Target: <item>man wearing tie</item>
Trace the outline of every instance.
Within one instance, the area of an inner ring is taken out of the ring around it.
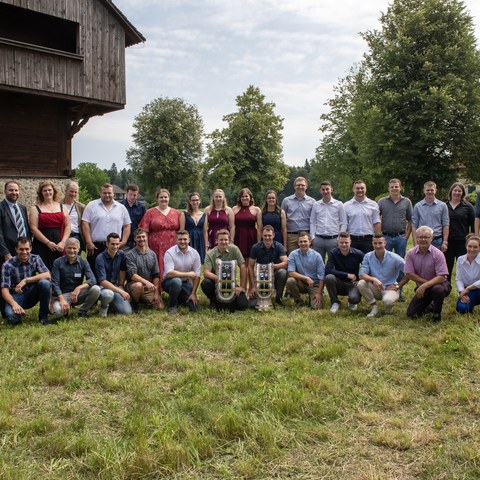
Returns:
[[[18,203],[19,193],[19,185],[13,181],[8,181],[5,185],[5,199],[0,202],[0,267],[6,261],[16,255],[16,248],[17,238],[22,237],[31,238],[26,209],[24,206]]]

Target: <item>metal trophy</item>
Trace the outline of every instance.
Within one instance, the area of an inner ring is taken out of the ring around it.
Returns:
[[[273,300],[275,296],[274,279],[274,263],[264,264],[256,263],[254,270],[255,278],[254,276],[255,287],[257,298],[255,308],[260,311],[268,310],[274,307],[274,303]]]
[[[216,284],[216,297],[219,302],[224,303],[231,303],[235,296],[237,268],[237,264],[236,260],[228,261],[222,261],[221,259],[217,258],[216,262],[218,275],[219,279]]]

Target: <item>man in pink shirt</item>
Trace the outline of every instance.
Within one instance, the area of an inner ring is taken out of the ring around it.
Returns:
[[[448,270],[445,258],[442,252],[432,245],[433,235],[433,231],[430,227],[422,226],[417,229],[417,246],[408,251],[406,256],[404,272],[405,276],[398,285],[399,288],[412,279],[416,283],[415,294],[407,309],[407,316],[413,318],[432,312],[432,321],[437,322],[441,320],[441,315],[444,299],[450,294],[451,288],[450,284],[446,279],[448,275]]]

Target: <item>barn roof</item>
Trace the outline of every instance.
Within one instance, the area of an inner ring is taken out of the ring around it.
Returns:
[[[100,0],[112,13],[118,19],[120,23],[123,27],[125,31],[125,43],[126,47],[128,47],[146,41],[146,39],[133,25],[128,19],[114,4],[112,0]]]

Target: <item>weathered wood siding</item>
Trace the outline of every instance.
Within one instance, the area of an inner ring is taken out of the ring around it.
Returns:
[[[66,55],[47,53],[0,44],[0,84],[15,88],[41,91],[54,96],[77,97],[115,104],[120,108],[126,103],[125,88],[125,31],[117,20],[99,0],[0,0],[0,2],[32,10],[79,23],[77,52],[82,58],[70,58]]]
[[[35,97],[18,94],[0,92],[0,147],[0,162],[2,175],[65,176],[71,164],[71,145],[67,135],[69,125],[70,115],[66,102],[45,97]]]

